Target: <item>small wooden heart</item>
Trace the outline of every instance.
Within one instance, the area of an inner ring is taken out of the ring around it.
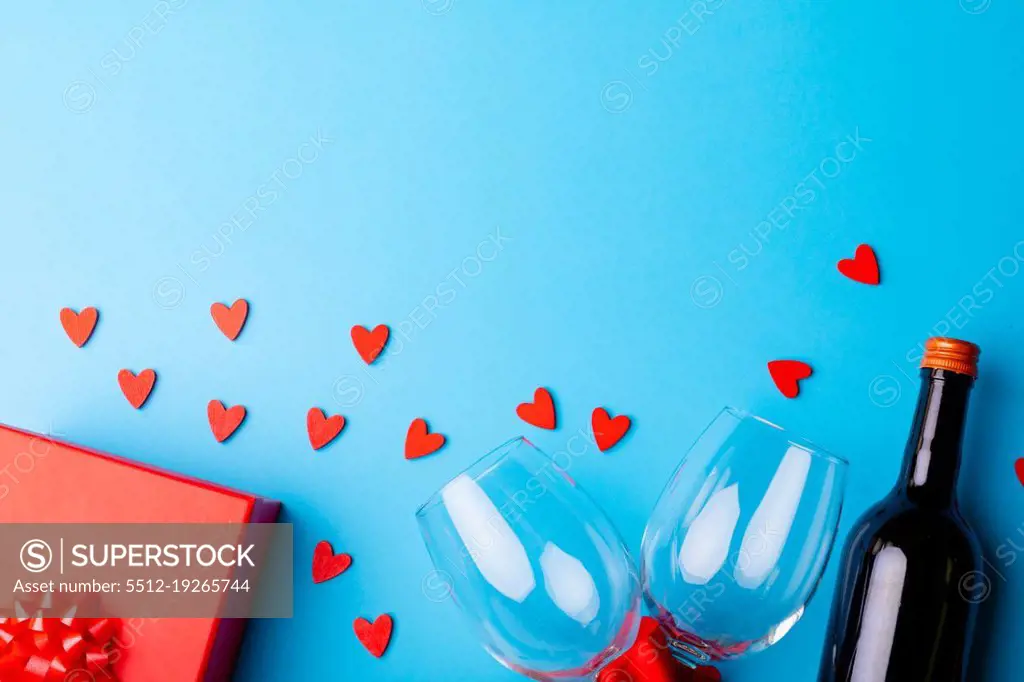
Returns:
[[[222,333],[230,340],[234,341],[240,334],[245,324],[249,310],[248,302],[243,299],[238,299],[229,307],[219,301],[211,305],[211,315],[215,323]]]
[[[426,456],[435,452],[445,445],[446,440],[445,436],[439,433],[429,433],[427,422],[422,417],[413,420],[408,430],[405,446],[405,458],[411,460]]]
[[[340,434],[346,423],[345,418],[341,415],[334,415],[327,417],[323,410],[313,407],[307,412],[307,431],[310,443],[314,450],[318,450],[330,443]]]
[[[127,369],[122,369],[118,374],[118,382],[124,396],[133,407],[137,409],[141,408],[148,398],[154,386],[157,377],[155,371],[151,369],[144,369],[137,375]]]
[[[384,614],[377,617],[372,623],[364,618],[357,618],[353,625],[356,636],[369,653],[378,658],[383,656],[389,645],[393,629],[393,621],[390,615]]]
[[[244,406],[238,405],[227,408],[219,400],[211,400],[208,404],[208,418],[212,433],[218,442],[223,442],[231,436],[238,428],[246,417],[246,410]]]
[[[795,360],[776,360],[768,363],[768,367],[771,377],[779,391],[787,398],[794,398],[798,396],[800,391],[799,382],[811,376],[813,372],[811,366],[804,362]]]
[[[312,576],[314,584],[319,584],[330,580],[344,573],[352,565],[352,557],[344,553],[335,554],[329,541],[319,541],[315,548],[312,564]]]
[[[524,402],[517,406],[516,413],[523,421],[539,428],[552,430],[556,428],[556,412],[554,402],[551,394],[546,388],[540,387],[535,390],[533,402]]]
[[[604,407],[598,407],[593,410],[592,417],[592,429],[596,444],[600,451],[605,452],[614,446],[624,437],[631,427],[631,419],[623,414],[612,418]]]
[[[76,312],[72,309],[66,307],[60,310],[60,321],[65,332],[71,341],[80,348],[88,342],[95,328],[98,318],[97,308],[91,307],[82,308],[81,312]]]

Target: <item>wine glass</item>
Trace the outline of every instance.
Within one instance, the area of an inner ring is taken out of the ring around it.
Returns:
[[[469,620],[486,650],[504,666],[534,680],[594,680],[601,667],[633,644],[639,627],[641,603],[638,575],[632,559],[613,525],[602,511],[561,468],[524,438],[516,438],[497,448],[443,486],[415,514],[435,570],[430,582],[445,584],[454,600]]]
[[[780,640],[802,615],[819,582],[834,542],[841,510],[847,462],[761,418],[727,407],[715,418],[692,447],[665,488],[646,527],[641,550],[644,598],[669,636],[674,656],[691,667],[738,657],[763,650]]]

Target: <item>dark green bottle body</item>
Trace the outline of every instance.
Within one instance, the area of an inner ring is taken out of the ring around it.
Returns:
[[[979,541],[960,513],[956,501],[956,482],[959,471],[960,451],[972,377],[947,370],[922,369],[923,382],[899,483],[887,497],[874,506],[855,524],[844,547],[818,682],[966,682],[970,648],[979,602],[988,596]]]

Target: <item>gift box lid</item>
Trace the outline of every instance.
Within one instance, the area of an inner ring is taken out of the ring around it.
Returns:
[[[49,523],[72,522],[118,523],[246,523],[275,521],[280,503],[253,495],[11,427],[0,425],[0,523]],[[231,664],[240,642],[244,620],[194,619],[136,619],[125,624],[123,648],[115,669],[123,682],[177,682],[229,680]]]

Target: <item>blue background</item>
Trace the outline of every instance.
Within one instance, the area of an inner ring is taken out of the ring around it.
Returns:
[[[598,404],[635,417],[633,436],[606,456],[592,448],[574,461],[574,475],[608,511],[636,551],[653,502],[691,440],[724,403],[751,409],[849,458],[852,468],[842,533],[896,478],[916,391],[915,345],[936,331],[969,338],[984,348],[962,478],[963,507],[984,540],[993,580],[976,649],[977,680],[1005,680],[1019,674],[1024,565],[1008,541],[1024,547],[1024,493],[1012,467],[1024,450],[1020,312],[1024,303],[1021,185],[1021,5],[1003,0],[943,0],[922,9],[899,3],[726,3],[648,2],[494,4],[446,0],[381,3],[109,0],[81,5],[40,1],[6,9],[0,29],[3,105],[0,115],[2,266],[0,270],[0,420],[283,500],[296,530],[296,618],[252,624],[237,679],[286,680],[334,676],[378,680],[514,680],[476,645],[452,605],[426,599],[420,581],[430,568],[412,517],[417,503],[484,452],[523,429],[550,453],[564,450]],[[728,680],[814,680],[835,573],[834,560],[803,621],[776,648],[726,669]],[[560,408],[561,429],[542,433],[519,422],[513,408],[539,385],[552,387]],[[384,323],[395,331],[391,354],[369,369],[361,363],[348,340],[351,325]],[[391,650],[378,662],[351,635],[352,619],[386,612],[397,618]],[[864,241],[876,247],[883,269],[882,287],[860,286],[838,275],[834,264]],[[787,401],[773,388],[764,363],[780,357],[806,359],[816,368],[798,400]],[[414,463],[401,457],[406,426],[419,415],[451,439],[443,453]],[[248,406],[249,420],[227,445],[213,442],[204,409],[211,397]],[[356,558],[352,570],[316,587],[307,578],[313,545],[324,538]],[[304,414],[314,404],[349,418],[340,440],[315,455],[306,441]],[[157,369],[158,385],[142,412],[128,407],[114,378],[121,367]],[[59,308],[98,306],[101,323],[84,351],[69,343],[58,323]],[[234,345],[214,329],[208,306],[239,297],[252,302],[248,326]],[[447,301],[425,315],[431,296]]]

